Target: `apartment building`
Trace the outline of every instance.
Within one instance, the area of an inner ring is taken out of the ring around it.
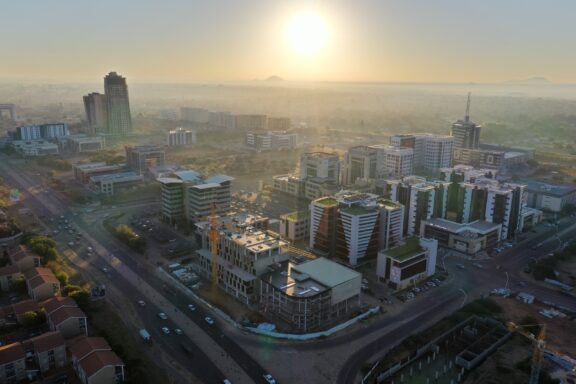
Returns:
[[[223,219],[218,221],[218,238],[216,259],[218,272],[218,286],[225,292],[240,301],[248,305],[256,303],[258,299],[258,278],[272,265],[288,260],[289,255],[284,249],[287,242],[269,234],[264,230],[256,229],[249,218],[236,218],[236,220]],[[196,223],[196,234],[201,241],[201,248],[197,253],[200,259],[200,272],[208,278],[212,279],[212,263],[214,259],[212,252],[210,236],[210,222]]]
[[[303,212],[293,212],[286,214],[280,216],[280,236],[293,242],[307,239],[310,233],[310,212],[305,211]]]
[[[312,260],[301,257],[293,256],[289,259],[278,264],[271,265],[267,272],[260,276],[260,286],[259,295],[261,312],[279,318],[291,326],[295,331],[304,333],[321,330],[348,316],[359,308],[360,300],[361,274],[325,258],[320,258]]]
[[[378,253],[377,266],[376,274],[381,281],[385,282],[394,289],[401,290],[413,285],[422,280],[432,276],[435,272],[437,253],[438,241],[434,239],[421,238],[415,237],[408,237],[403,244],[387,250],[383,250]]]
[[[338,155],[334,153],[320,152],[303,153],[300,158],[300,171],[299,178],[302,180],[316,178],[336,184],[339,182],[340,172],[340,160]]]
[[[20,342],[13,343],[0,346],[0,383],[15,384],[22,382],[26,377],[26,354]]]
[[[28,271],[24,274],[26,282],[28,293],[31,298],[35,300],[44,300],[60,294],[60,282],[48,268],[37,267]]]
[[[160,166],[165,164],[165,152],[162,147],[155,145],[142,145],[140,146],[125,146],[126,158],[126,163],[131,170],[141,175],[145,174],[149,166]]]
[[[389,145],[400,148],[412,148],[414,153],[413,162],[413,168],[416,173],[425,173],[432,174],[437,173],[439,169],[452,166],[453,158],[453,137],[449,136],[445,136],[428,134],[404,134],[391,136]]]
[[[355,183],[359,180],[367,180],[376,178],[377,162],[377,155],[378,149],[371,146],[358,146],[349,148],[345,156],[342,169],[342,184],[347,185],[351,185]]]
[[[396,147],[389,145],[375,145],[370,147],[377,149],[376,159],[376,178],[399,177],[408,176],[413,174],[414,151],[412,148],[400,147]]]
[[[191,130],[186,130],[180,127],[174,130],[170,130],[167,135],[167,144],[169,147],[178,146],[183,146],[192,145],[196,143],[196,132]]]
[[[71,340],[69,348],[72,364],[82,384],[116,384],[124,382],[125,378],[125,366],[123,362],[111,348],[107,341],[103,338],[99,337],[91,337],[81,336]]]
[[[47,319],[49,326],[52,331],[60,331],[65,338],[69,338],[80,335],[86,335],[88,331],[87,328],[87,316],[79,307],[65,306],[63,305],[53,311],[49,314],[47,314]]]
[[[298,135],[297,133],[285,131],[271,131],[266,133],[252,132],[246,133],[246,145],[249,147],[259,151],[293,149],[297,147]]]
[[[51,370],[64,367],[67,363],[66,343],[62,334],[58,331],[51,332],[47,332],[22,342],[22,345],[28,357],[32,359],[40,372],[44,373]]]
[[[357,265],[359,261],[376,257],[378,250],[384,247],[392,246],[402,239],[403,209],[400,205],[380,198],[376,195],[346,192],[342,192],[334,196],[324,197],[313,201],[310,205],[310,249],[315,253],[322,256],[338,258],[353,266]]]

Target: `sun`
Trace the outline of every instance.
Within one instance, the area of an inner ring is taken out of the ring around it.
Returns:
[[[327,45],[329,37],[329,30],[326,22],[323,17],[316,13],[304,13],[294,16],[290,21],[286,30],[286,35],[288,43],[294,51],[304,56],[314,56],[320,53]]]

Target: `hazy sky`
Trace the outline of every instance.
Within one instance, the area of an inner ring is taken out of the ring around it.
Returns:
[[[542,76],[556,82],[576,82],[576,22],[576,0],[330,0],[324,1],[278,0],[17,0],[0,4],[0,78],[40,78],[60,80],[100,81],[106,71],[115,70],[128,77],[129,81],[225,81],[248,80],[275,75],[291,80],[371,81],[493,82]],[[302,55],[287,43],[286,30],[295,16],[312,12],[323,18],[328,35],[324,48],[312,54]]]

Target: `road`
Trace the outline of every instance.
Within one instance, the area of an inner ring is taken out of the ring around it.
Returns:
[[[226,366],[227,376],[236,383],[265,382],[263,375],[267,372],[249,355],[231,339],[225,336],[220,330],[220,324],[208,325],[200,311],[192,313],[187,307],[189,300],[184,301],[183,297],[173,296],[168,299],[161,293],[165,287],[150,268],[142,268],[142,259],[136,261],[134,253],[101,228],[96,228],[87,224],[78,216],[73,216],[67,200],[57,192],[43,193],[38,178],[30,176],[22,172],[17,172],[7,163],[5,155],[0,155],[0,168],[5,178],[14,186],[20,188],[26,199],[26,205],[40,217],[64,215],[79,228],[81,232],[90,243],[100,257],[99,266],[109,268],[112,275],[107,280],[107,284],[112,285],[130,301],[135,302],[144,296],[150,304],[149,311],[162,310],[178,319],[180,328],[186,331],[194,325],[195,337],[202,339],[198,333],[203,333],[206,337],[202,340],[217,346],[203,345],[197,346],[188,338],[181,336],[177,337],[199,351],[192,359],[187,355],[176,341],[167,342],[177,338],[158,337],[162,322],[150,315],[140,317],[157,340],[164,340],[160,343],[170,355],[204,382],[211,383],[222,381],[226,377],[215,365]],[[203,358],[202,349],[213,350],[211,358]],[[202,307],[200,303],[195,303],[198,308]]]

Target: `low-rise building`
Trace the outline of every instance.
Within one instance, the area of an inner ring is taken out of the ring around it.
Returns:
[[[64,367],[67,363],[66,345],[63,337],[61,333],[57,331],[52,332],[47,332],[43,334],[24,341],[22,344],[28,358],[33,360],[39,371],[43,373],[53,369]]]
[[[104,137],[100,136],[90,136],[83,134],[76,134],[78,135],[73,135],[59,138],[58,141],[59,148],[63,151],[67,151],[77,153],[85,153],[96,152],[100,151],[104,149],[105,141]]]
[[[48,315],[47,318],[49,326],[52,331],[60,331],[65,338],[69,338],[80,335],[87,335],[87,316],[79,307],[63,306],[55,310]]]
[[[543,211],[533,208],[525,206],[522,210],[522,215],[521,219],[522,223],[522,230],[525,231],[531,230],[533,228],[541,222],[543,218]]]
[[[567,205],[576,205],[576,185],[557,185],[536,181],[526,181],[527,205],[530,207],[551,212],[559,212]]]
[[[73,366],[80,379],[82,384],[115,384],[122,383],[125,379],[124,368],[124,364],[120,358],[114,353],[106,340],[100,337],[91,337],[81,336],[70,341],[69,349]]]
[[[401,290],[431,276],[435,273],[438,241],[434,239],[428,239],[415,237],[411,237],[406,239],[404,244],[378,253],[377,268],[376,274],[380,280],[385,282],[394,289]]]
[[[0,383],[15,384],[19,383],[26,378],[26,355],[21,343],[18,342],[0,346]]]
[[[459,223],[439,218],[435,218],[421,222],[421,228],[420,233],[426,238],[430,238],[438,240],[439,246],[451,249],[471,255],[475,255],[482,251],[489,250],[497,246],[500,240],[502,225],[479,220],[468,223]]]
[[[41,265],[41,260],[40,256],[30,253],[25,246],[21,245],[15,248],[14,248],[9,251],[9,257],[11,264],[17,267],[21,272],[25,272],[33,268],[40,267]]]
[[[28,271],[24,274],[26,281],[28,293],[30,297],[36,300],[44,300],[54,296],[59,295],[60,289],[60,282],[48,268],[37,267]]]
[[[0,291],[5,292],[10,291],[13,287],[16,280],[21,274],[19,268],[15,265],[8,265],[0,268]]]
[[[123,173],[103,174],[105,175],[94,176],[90,177],[88,188],[97,194],[101,194],[111,196],[119,189],[124,188],[143,182],[143,176],[134,172],[121,172]]]
[[[328,327],[337,321],[345,318],[358,308],[360,299],[361,279],[360,273],[324,258],[311,260],[300,257],[294,257],[290,259],[269,267],[267,272],[260,277],[260,308],[263,313],[276,316],[298,332],[308,332],[315,331]]]
[[[28,312],[34,312],[38,313],[41,309],[41,307],[37,301],[32,299],[25,300],[12,304],[9,308],[8,313],[8,317],[18,324],[23,324],[25,320],[25,314]]]
[[[303,212],[294,212],[283,215],[280,216],[280,235],[284,238],[294,242],[307,239],[309,235],[310,229],[310,212],[305,211]]]
[[[53,314],[57,310],[63,307],[70,307],[74,308],[78,307],[76,301],[69,297],[56,296],[46,300],[41,303],[41,307],[44,309],[46,316]]]
[[[109,165],[104,162],[94,162],[92,163],[81,163],[73,164],[73,169],[75,180],[80,183],[85,185],[89,184],[91,177],[96,176],[112,174],[117,173],[124,172],[126,168],[124,164]]]
[[[54,155],[59,153],[59,149],[58,145],[44,140],[36,140],[26,141],[14,140],[11,144],[14,149],[18,152],[24,156],[28,156],[32,157],[48,155]]]

